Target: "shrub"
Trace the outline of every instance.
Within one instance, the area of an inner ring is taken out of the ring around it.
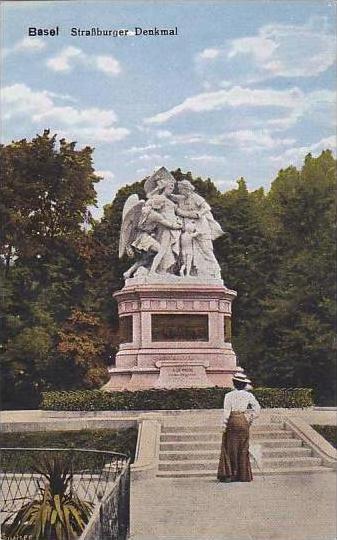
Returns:
[[[6,538],[15,540],[19,538],[33,538],[37,540],[53,539],[58,540],[73,540],[81,534],[89,520],[94,508],[94,504],[79,497],[73,488],[73,482],[74,476],[70,463],[60,457],[47,456],[34,466],[33,471],[41,476],[41,480],[38,484],[38,492],[16,512],[9,514],[3,523]]]
[[[86,390],[50,392],[44,392],[41,407],[45,410],[71,411],[124,410],[156,410],[201,409],[217,409],[223,406],[224,395],[232,389],[214,387],[212,388],[162,389],[155,389],[131,392],[132,391],[121,391],[110,393],[99,390]],[[253,392],[263,408],[298,408],[309,407],[313,405],[312,390],[308,388],[283,389],[279,388],[256,388]]]
[[[321,435],[332,445],[336,448],[337,448],[337,427],[333,425],[312,425],[313,428]]]

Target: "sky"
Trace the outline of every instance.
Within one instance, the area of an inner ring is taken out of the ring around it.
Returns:
[[[306,153],[317,155],[325,148],[335,149],[335,76],[336,19],[334,3],[330,1],[283,0],[205,1],[76,1],[41,1],[1,2],[3,24],[2,37],[3,74],[2,78],[3,142],[32,137],[48,128],[60,138],[76,141],[79,148],[88,145],[94,147],[94,168],[103,178],[96,186],[99,201],[92,214],[99,219],[104,205],[111,202],[119,187],[144,178],[160,166],[192,172],[193,176],[210,177],[222,191],[235,188],[237,178],[244,177],[250,190],[263,186],[267,190],[280,169],[292,165],[300,166]],[[71,36],[71,28],[85,30],[93,27],[108,30],[127,30],[127,36]],[[135,35],[135,27],[144,29],[177,29],[177,35]],[[47,29],[59,27],[59,35],[28,36],[29,27]]]

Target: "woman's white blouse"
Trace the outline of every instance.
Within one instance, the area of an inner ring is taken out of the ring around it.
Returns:
[[[256,418],[258,417],[260,412],[261,408],[258,402],[252,393],[245,390],[240,390],[234,389],[225,395],[224,402],[223,428],[226,428],[229,417],[232,411],[244,412],[248,417],[248,421],[252,422]],[[250,407],[248,410],[248,405]]]

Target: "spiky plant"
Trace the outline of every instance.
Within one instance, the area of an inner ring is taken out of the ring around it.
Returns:
[[[79,536],[88,522],[94,506],[91,502],[80,499],[73,490],[72,485],[73,476],[70,463],[58,457],[44,457],[41,461],[40,465],[33,468],[33,472],[39,473],[44,479],[44,484],[39,486],[39,497],[23,505],[17,513],[11,523],[7,523],[6,529],[6,539],[16,539],[26,535],[35,540],[73,540]],[[10,515],[6,521],[12,517]]]

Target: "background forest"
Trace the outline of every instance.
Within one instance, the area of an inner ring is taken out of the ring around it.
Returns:
[[[118,317],[112,293],[123,286],[122,275],[130,261],[118,259],[118,244],[122,210],[126,198],[133,192],[144,198],[142,181],[121,188],[112,202],[104,208],[104,215],[100,221],[93,220],[88,207],[96,202],[95,184],[100,180],[93,168],[91,147],[77,150],[75,143],[59,142],[46,131],[31,141],[23,140],[1,147],[0,211],[2,224],[1,241],[2,315],[1,370],[3,408],[37,408],[41,391],[55,389],[98,388],[108,379],[107,366],[113,363],[118,341]],[[336,375],[336,246],[335,242],[336,204],[335,179],[336,161],[329,149],[317,157],[307,156],[300,171],[292,166],[279,172],[267,194],[262,188],[250,192],[244,178],[238,180],[236,189],[221,193],[209,178],[204,180],[180,169],[171,172],[177,180],[188,178],[212,206],[214,216],[227,233],[215,242],[215,250],[226,286],[238,292],[233,315],[233,345],[240,361],[257,386],[314,388],[317,404],[333,404],[335,395]]]

